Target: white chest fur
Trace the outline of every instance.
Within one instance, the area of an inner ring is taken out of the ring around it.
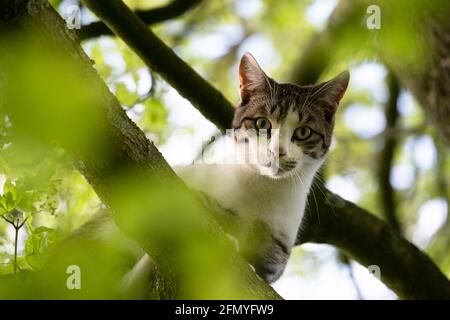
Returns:
[[[262,220],[270,226],[275,236],[280,235],[289,241],[290,247],[294,244],[298,229],[304,212],[307,196],[315,171],[313,170],[307,175],[289,177],[281,179],[275,179],[258,174],[247,165],[227,164],[217,164],[211,165],[198,164],[189,166],[174,168],[187,185],[194,189],[199,190],[214,198],[223,207],[233,211],[249,220]]]

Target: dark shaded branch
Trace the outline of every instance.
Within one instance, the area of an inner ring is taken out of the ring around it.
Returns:
[[[382,212],[388,224],[400,233],[402,229],[398,219],[396,211],[397,208],[395,196],[395,192],[390,181],[391,169],[392,169],[395,152],[398,140],[398,136],[388,133],[397,129],[397,124],[399,116],[399,113],[397,109],[397,102],[400,88],[397,80],[393,74],[390,71],[387,76],[387,84],[389,92],[389,98],[385,105],[385,112],[386,124],[385,133],[387,134],[382,135],[383,141],[383,148],[380,153],[378,163],[378,177],[380,204],[382,207]]]
[[[328,20],[325,30],[314,35],[308,43],[300,48],[299,57],[300,57],[292,69],[292,73],[288,76],[291,82],[301,85],[312,84],[317,82],[320,76],[329,65],[337,47],[336,45],[342,38],[342,34],[351,27],[349,24],[361,8],[358,4],[346,0],[340,2]]]
[[[60,130],[47,130],[51,125],[46,117],[35,121],[35,126],[27,131],[29,113],[32,108],[40,108],[40,113],[45,114],[52,110],[46,109],[46,104],[29,106],[15,102],[12,95],[8,97],[5,109],[15,127],[23,130],[23,135],[27,134],[36,139],[55,141],[65,148],[98,195],[111,210],[117,224],[122,231],[141,246],[158,265],[164,277],[175,290],[171,298],[182,298],[184,292],[175,275],[190,272],[185,265],[175,264],[173,252],[177,250],[185,250],[188,240],[197,241],[213,249],[209,254],[215,258],[215,263],[208,272],[216,276],[225,267],[240,279],[230,284],[228,294],[233,294],[233,298],[258,299],[280,299],[279,295],[252,271],[250,267],[236,251],[213,217],[214,213],[205,208],[195,194],[188,190],[172,170],[155,146],[146,138],[144,133],[129,119],[117,100],[91,65],[91,61],[84,52],[72,32],[66,29],[64,22],[45,0],[9,0],[0,17],[0,32],[3,28],[17,32],[6,45],[9,51],[17,53],[21,48],[22,43],[16,40],[25,34],[37,39],[36,46],[44,52],[50,48],[55,56],[63,56],[68,65],[75,66],[83,76],[83,80],[96,98],[89,103],[89,113],[83,113],[82,105],[78,106],[81,113],[69,120],[80,128],[86,128],[86,123],[92,118],[102,137],[101,144],[91,150],[72,143],[70,137],[61,134]],[[149,223],[149,219],[167,216],[168,209],[173,209],[173,213],[180,212],[180,218],[189,219],[189,228],[183,225],[183,231],[175,235],[166,232],[162,235],[158,223]],[[194,277],[189,284],[197,289],[203,288],[218,297],[224,293],[210,290],[216,286],[211,281],[211,277]],[[18,62],[13,53],[7,56],[12,61],[4,62],[9,85],[20,85],[14,82],[14,67]],[[157,206],[158,192],[172,190],[170,201],[163,202],[162,208]],[[80,87],[67,85],[68,92],[74,96],[81,93],[75,91]],[[132,12],[121,12],[115,17],[126,21],[126,16]],[[59,123],[67,119],[56,113],[51,117],[60,117],[54,120]],[[123,193],[124,184],[131,189],[124,200]],[[60,274],[65,275],[64,270],[60,270],[49,275],[56,276]],[[96,138],[92,136],[85,144],[91,145]],[[61,82],[67,81],[62,69]],[[157,197],[148,203],[145,200],[152,196]],[[203,81],[193,83],[200,86],[207,82]],[[155,290],[164,290],[159,286],[155,286]],[[143,36],[141,40],[145,42],[147,38]],[[148,52],[153,52],[151,44]],[[162,63],[167,69],[168,63]],[[183,196],[177,197],[180,191]],[[161,45],[153,49],[161,49]],[[47,134],[41,135],[44,130]],[[171,208],[174,203],[177,207]],[[144,26],[146,34],[148,29]]]
[[[414,65],[407,59],[385,55],[384,47],[388,47],[390,43],[380,42],[378,47],[372,43],[366,45],[373,46],[372,54],[379,54],[381,60],[391,67],[404,86],[408,87],[419,100],[430,118],[436,123],[440,133],[448,143],[450,139],[448,121],[450,112],[449,108],[450,88],[449,66],[446,62],[450,53],[450,43],[448,37],[442,36],[450,33],[448,20],[443,19],[449,13],[449,6],[445,6],[443,2],[423,2],[424,7],[429,6],[427,10],[419,10],[412,15],[400,12],[402,16],[419,17],[420,13],[432,11],[442,19],[421,19],[421,23],[413,21],[412,26],[426,26],[423,38],[428,40],[428,45],[423,46],[431,55],[427,67],[418,72],[416,66],[421,65],[420,61]],[[312,38],[302,53],[292,76],[292,81],[300,84],[311,82],[319,77],[322,71],[328,67],[332,56],[341,46],[340,35],[352,30],[352,39],[358,39],[358,35],[365,42],[369,39],[375,40],[376,31],[368,31],[361,27],[361,22],[366,19],[365,10],[372,2],[363,0],[355,2],[341,1],[333,13],[327,27],[319,34]],[[392,248],[387,248],[386,257],[397,255],[393,261],[400,262],[387,267],[380,266],[384,274],[383,281],[401,296],[420,297],[425,298],[433,295],[433,289],[419,290],[420,294],[414,293],[408,286],[407,276],[403,279],[407,293],[401,288],[396,288],[401,278],[397,278],[397,284],[391,282],[396,277],[394,268],[398,270],[415,268],[420,271],[420,259],[424,261],[433,272],[436,286],[436,292],[441,292],[441,297],[448,297],[448,281],[434,265],[430,259],[425,257],[418,249],[399,237],[400,241],[396,241],[403,246],[398,252],[394,253]],[[321,238],[314,241],[333,243],[361,263],[374,252],[381,254],[385,249],[379,247],[378,243],[385,238],[382,233],[370,235],[371,226],[381,225],[381,221],[375,221],[375,217],[364,219],[363,210],[359,212],[353,204],[354,212],[359,214],[360,224],[352,231],[351,225],[341,220],[346,226],[341,229],[343,239],[348,238],[354,240],[354,246],[349,242],[336,241],[331,238],[335,232],[322,224],[315,227],[323,232]],[[383,18],[390,14],[391,23],[395,23],[395,12],[386,12],[391,5],[379,0],[379,4],[384,4]],[[336,210],[331,207],[327,211],[323,207],[319,210],[322,215],[330,216],[333,211],[351,214],[351,210]],[[404,252],[408,252],[408,257],[413,257],[415,267],[404,263],[410,260],[401,258]],[[360,234],[365,240],[355,237],[367,223],[367,235]],[[387,218],[393,221],[394,213],[386,213]],[[395,135],[395,130],[390,130],[385,136]],[[390,238],[396,235],[392,230],[388,232]],[[377,245],[367,241],[372,236]],[[442,288],[438,291],[440,279],[443,283]],[[384,172],[384,179],[387,179],[388,173]],[[352,247],[362,243],[361,248]],[[427,284],[427,280],[423,278],[420,280]],[[387,20],[383,20],[385,30]],[[416,279],[416,275],[411,275],[411,279]],[[386,276],[386,270],[391,274]],[[390,207],[389,200],[386,205]],[[413,7],[420,3],[416,2]]]
[[[439,270],[428,256],[400,235],[383,221],[361,208],[328,191],[324,191],[324,195],[320,194],[317,200],[320,214],[320,224],[315,215],[306,214],[298,235],[298,245],[309,242],[324,243],[334,245],[364,266],[376,265],[380,268],[382,281],[396,293],[399,297],[413,299],[450,299],[450,283],[443,273]]]
[[[14,228],[15,226],[14,222],[8,219],[3,215],[1,217],[8,223],[12,225]]]
[[[19,231],[24,225],[28,219],[28,217],[26,217],[21,223],[19,218],[11,220],[7,219],[5,215],[1,215],[2,218],[14,228],[14,234],[15,232],[14,241],[14,253],[13,258],[14,256],[13,262],[13,266],[14,274],[18,273],[17,272],[18,266],[17,262],[18,244],[18,235]],[[13,216],[19,213],[21,213],[16,209],[14,209],[10,212]]]
[[[365,10],[375,2],[367,0],[350,1],[342,0],[333,12],[325,29],[313,37],[304,47],[297,64],[293,69],[291,80],[296,83],[303,84],[312,83],[330,65],[332,57],[344,47],[352,44],[354,51],[365,47],[366,52],[365,56],[371,55],[378,58],[391,69],[404,87],[410,89],[426,113],[427,118],[434,124],[447,146],[450,146],[450,127],[447,120],[450,116],[450,66],[448,59],[450,52],[450,38],[446,35],[450,34],[450,5],[444,1],[411,1],[411,6],[403,7],[393,5],[392,1],[382,0],[375,1],[382,9],[382,30],[390,29],[395,33],[403,30],[398,27],[400,22],[411,33],[408,39],[414,39],[414,52],[406,58],[396,47],[402,40],[403,34],[396,34],[395,40],[382,32],[367,29],[364,24],[368,17]]]
[[[151,25],[176,18],[182,15],[200,4],[204,0],[175,0],[164,6],[147,10],[139,10],[135,11],[136,15],[147,25]],[[81,27],[81,28],[78,32],[79,39],[84,40],[105,35],[113,35],[114,33],[101,21],[96,21]]]
[[[416,68],[414,63],[409,62],[402,59],[390,59],[390,57],[385,58],[385,63],[392,68],[403,85],[410,90],[419,102],[424,111],[427,118],[435,127],[440,137],[449,149],[450,147],[450,128],[448,119],[450,119],[450,65],[449,61],[450,51],[450,21],[448,18],[450,15],[450,6],[448,2],[441,2],[441,7],[438,8],[439,12],[434,11],[434,16],[422,16],[420,21],[415,21],[414,26],[419,30],[423,43],[421,43],[421,53],[426,57],[425,62],[418,61],[418,66],[422,62],[422,68]]]
[[[441,141],[435,137],[434,140],[437,151],[437,164],[436,168],[437,190],[438,195],[446,202],[447,208],[447,212],[450,212],[450,190],[448,182],[450,177],[446,169],[449,153],[449,151]],[[434,237],[435,241],[434,245],[428,250],[439,261],[443,263],[447,257],[450,247],[450,215],[447,213],[446,221]]]
[[[436,172],[438,183],[438,192],[442,198],[443,198],[447,205],[448,210],[450,210],[450,190],[448,177],[449,175],[446,169],[447,163],[449,159],[449,150],[445,148],[442,142],[435,138],[434,138],[437,154],[437,168]],[[448,213],[447,216],[446,221],[443,229],[450,230],[450,216]],[[448,233],[449,242],[448,244],[450,248],[450,233]]]
[[[318,200],[321,223],[314,221],[305,222],[299,232],[299,243],[312,242],[319,242],[333,244],[357,261],[366,266],[373,264],[380,266],[384,283],[395,291],[402,298],[431,298],[435,297],[450,298],[450,283],[442,273],[427,256],[379,219],[353,204],[344,200],[326,190],[327,198],[319,196]],[[180,92],[187,92],[192,91],[189,96],[201,95],[208,99],[206,92],[211,92],[212,88],[205,80],[197,81],[199,76],[178,57],[173,64],[167,64],[165,60],[173,59],[173,52],[168,48],[128,9],[119,1],[104,2],[100,1],[86,0],[91,10],[95,12],[132,48],[157,72],[162,72],[162,76],[167,79],[176,78],[179,74],[179,67],[183,68],[184,81],[172,81],[171,84]],[[207,108],[186,96],[199,110],[205,117],[209,119],[222,129],[227,128],[231,122],[233,111],[232,105],[221,95],[220,104],[209,104]],[[329,206],[330,199],[339,199],[338,205]],[[155,65],[159,60],[163,66]],[[418,281],[410,281],[417,278]]]
[[[233,115],[233,109],[223,95],[182,60],[153,33],[123,2],[116,0],[104,1],[84,0],[85,4],[111,28],[144,62],[149,68],[158,73],[173,87],[184,97],[190,101],[207,119],[214,123],[223,131],[230,126]]]

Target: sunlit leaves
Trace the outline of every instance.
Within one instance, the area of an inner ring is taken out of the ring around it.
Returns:
[[[57,142],[66,148],[76,150],[85,153],[97,152],[107,147],[104,128],[101,116],[102,111],[96,107],[99,103],[99,98],[96,94],[94,75],[87,76],[84,70],[80,70],[75,64],[64,57],[65,52],[54,43],[43,43],[36,40],[32,35],[17,34],[6,39],[2,45],[8,48],[8,55],[3,48],[0,52],[1,67],[8,79],[5,85],[0,88],[0,93],[8,102],[1,106],[3,112],[7,113],[17,133],[31,148],[36,142],[47,143]],[[40,63],[35,63],[38,58]],[[79,129],[82,122],[83,128]]]
[[[111,76],[112,70],[111,66],[108,65],[104,60],[104,54],[103,54],[101,46],[98,44],[94,44],[92,47],[91,53],[91,57],[95,64],[95,66],[97,70],[101,76],[106,78],[110,76]]]
[[[37,269],[41,268],[46,260],[47,256],[49,252],[48,250],[51,245],[56,242],[57,236],[55,231],[56,230],[42,226],[35,229],[28,228],[28,232],[29,234],[25,244],[24,253],[25,259],[29,266],[33,269]]]
[[[139,122],[140,126],[145,130],[153,133],[162,134],[167,127],[167,122],[168,112],[166,108],[163,103],[159,100],[155,99],[147,99],[144,103],[145,111],[142,117]]]
[[[11,183],[7,180],[4,185],[4,194],[1,196],[0,201],[0,213],[3,215],[9,215],[12,210],[16,207],[16,194],[15,189],[11,187]],[[17,217],[12,217],[15,218]]]
[[[108,141],[95,141],[101,134],[93,111],[97,102],[91,93],[96,91],[85,77],[51,50],[42,50],[26,46],[17,51],[17,62],[8,55],[2,59],[15,68],[10,70],[12,85],[2,96],[10,96],[12,105],[7,111],[16,115],[11,118],[16,136],[12,140],[7,119],[0,122],[0,168],[6,179],[0,199],[0,213],[11,219],[24,219],[23,215],[37,217],[28,221],[27,228],[28,235],[23,256],[18,260],[21,268],[39,268],[45,260],[46,251],[55,240],[56,230],[70,231],[100,207],[100,202],[86,182],[72,170],[61,170],[59,161],[47,161],[50,152],[43,152],[42,140],[59,140],[76,149],[81,145],[96,151],[98,146],[108,145]],[[382,30],[370,32],[365,26],[366,13],[363,1],[351,2],[353,10],[347,22],[336,27],[329,37],[314,36],[314,27],[305,18],[305,13],[312,1],[284,1],[263,0],[256,1],[258,9],[246,14],[240,12],[237,5],[219,1],[209,3],[189,19],[181,18],[176,25],[159,26],[158,31],[176,50],[232,100],[236,98],[238,89],[235,74],[235,63],[244,48],[257,51],[271,62],[268,72],[281,81],[290,80],[286,76],[292,72],[301,53],[307,50],[306,43],[311,39],[323,42],[323,51],[312,52],[312,64],[321,64],[328,56],[332,56],[325,72],[334,73],[360,61],[375,58],[375,50],[381,47],[385,54],[403,59],[418,60],[417,36],[421,29],[416,25],[415,15],[422,12],[419,1],[377,1],[382,7]],[[138,85],[142,78],[138,71],[145,68],[141,60],[120,41],[112,40],[113,46],[106,46],[104,42],[95,42],[91,48],[90,55],[100,76],[106,81],[129,115],[150,136],[164,136],[168,127],[168,112],[162,91],[154,90],[152,82],[144,92],[139,92]],[[363,140],[344,125],[365,120],[352,115],[346,124],[343,120],[344,106],[357,102],[378,110],[381,102],[378,90],[352,88],[338,114],[335,133],[336,138],[329,161],[328,176],[343,176],[359,188],[361,195],[358,203],[374,212],[378,211],[376,198],[377,186],[373,168],[376,164],[376,155],[382,146],[382,135],[370,135]],[[447,176],[449,165],[447,161],[441,174],[436,174],[436,163],[426,170],[416,165],[414,185],[397,194],[404,200],[399,208],[404,224],[413,225],[417,208],[429,198],[446,192],[436,185],[436,175]],[[189,268],[203,268],[202,260],[215,263],[208,255],[208,244],[191,238],[178,252]],[[228,40],[232,37],[225,32],[231,28],[244,35],[220,47],[230,50],[216,55],[219,59],[213,62],[205,58],[204,52],[218,48],[202,47],[202,43],[193,41],[211,33],[226,34],[218,39]],[[173,215],[151,222],[157,236],[170,236],[169,229],[159,228],[166,225],[180,232],[180,239],[184,239],[185,217]],[[410,114],[403,114],[402,126],[398,137],[400,141],[423,123],[423,115],[415,110]],[[127,1],[133,7],[159,5],[161,1]],[[404,150],[400,150],[395,161],[413,163],[410,159],[403,159]],[[10,256],[0,251],[0,262],[10,260]],[[123,192],[124,206],[129,205],[126,192]],[[12,272],[10,263],[1,272]],[[37,227],[52,224],[55,229]],[[344,16],[338,15],[337,23]],[[84,123],[76,127],[72,123]],[[156,200],[148,206],[158,204]],[[0,225],[1,232],[6,224]],[[448,261],[442,265],[448,268]]]

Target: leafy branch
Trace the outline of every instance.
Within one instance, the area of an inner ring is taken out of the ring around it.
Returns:
[[[401,297],[414,298],[450,297],[450,282],[435,265],[432,260],[385,223],[365,210],[326,190],[318,199],[321,222],[305,219],[298,235],[298,244],[309,242],[316,242],[333,244],[365,266],[376,264],[382,269],[382,280]],[[204,80],[197,81],[200,77],[195,71],[179,58],[134,15],[127,6],[118,0],[106,2],[94,0],[85,0],[86,5],[105,22],[108,26],[132,48],[151,69],[157,72],[186,98],[207,118],[223,129],[229,125],[233,111],[232,105],[214,88]],[[195,98],[198,94],[203,95],[201,100]],[[169,66],[162,57],[171,61]],[[177,77],[183,81],[173,81]],[[318,70],[310,73],[316,75]],[[184,70],[181,78],[180,70]],[[410,279],[415,279],[413,284]]]
[[[313,220],[305,220],[298,238],[298,244],[309,242],[320,242],[335,245],[365,266],[376,264],[382,269],[382,280],[401,297],[410,298],[450,298],[450,283],[442,273],[427,256],[385,223],[358,206],[342,199],[328,190],[318,200],[321,223]],[[73,49],[64,51],[86,74],[86,79],[102,99],[97,105],[109,130],[110,143],[114,152],[107,154],[97,149],[97,157],[91,158],[70,148],[66,148],[79,165],[80,170],[103,200],[114,208],[114,191],[112,187],[115,177],[135,169],[140,173],[148,174],[143,180],[156,181],[161,188],[168,182],[180,183],[157,149],[146,139],[144,134],[128,119],[118,103],[92,69],[89,59],[85,56],[77,43],[61,30],[64,26],[57,14],[46,6],[43,0],[34,0],[33,3],[41,3],[32,15],[27,13],[26,1],[19,2],[25,9],[15,10],[13,14],[5,16],[16,18],[16,14],[22,14],[22,19],[34,21],[31,25],[37,26],[47,40],[52,38],[63,47]],[[233,112],[232,105],[215,89],[167,47],[120,1],[86,1],[87,5],[146,62],[148,66],[160,74],[176,89],[193,103],[203,114],[220,128],[227,128]],[[245,269],[243,261],[234,254],[231,258],[236,263],[231,266],[245,275],[245,280],[237,285],[249,296],[271,298],[278,297],[273,291]],[[150,255],[154,253],[157,258],[165,255],[148,239],[152,239],[151,230],[142,227],[152,226],[141,224],[142,233],[134,238]],[[213,221],[207,220],[203,227],[194,231],[211,234],[212,239],[223,238],[223,234]],[[141,217],[120,216],[120,210],[115,210],[118,226],[127,227],[125,221],[132,220],[128,223],[139,223],[143,220],[134,220]],[[178,267],[169,265],[168,270]],[[61,145],[67,142],[60,138]]]
[[[14,210],[6,215],[2,215],[1,217],[15,229],[14,248],[14,261],[13,259],[14,267],[14,274],[16,274],[17,270],[17,257],[18,239],[18,235],[19,231],[24,225],[28,219],[28,217],[27,217],[21,222],[23,216],[22,212],[16,209],[14,209]],[[5,216],[9,216],[10,218],[9,219]]]

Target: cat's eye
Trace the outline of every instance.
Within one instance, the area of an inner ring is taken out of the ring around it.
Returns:
[[[297,141],[302,141],[306,140],[311,137],[312,133],[312,131],[309,127],[305,126],[304,126],[296,129],[294,133],[294,139],[299,140]]]
[[[263,117],[262,117],[255,119],[255,125],[256,129],[261,130],[269,130],[271,128],[271,124],[269,120]]]

